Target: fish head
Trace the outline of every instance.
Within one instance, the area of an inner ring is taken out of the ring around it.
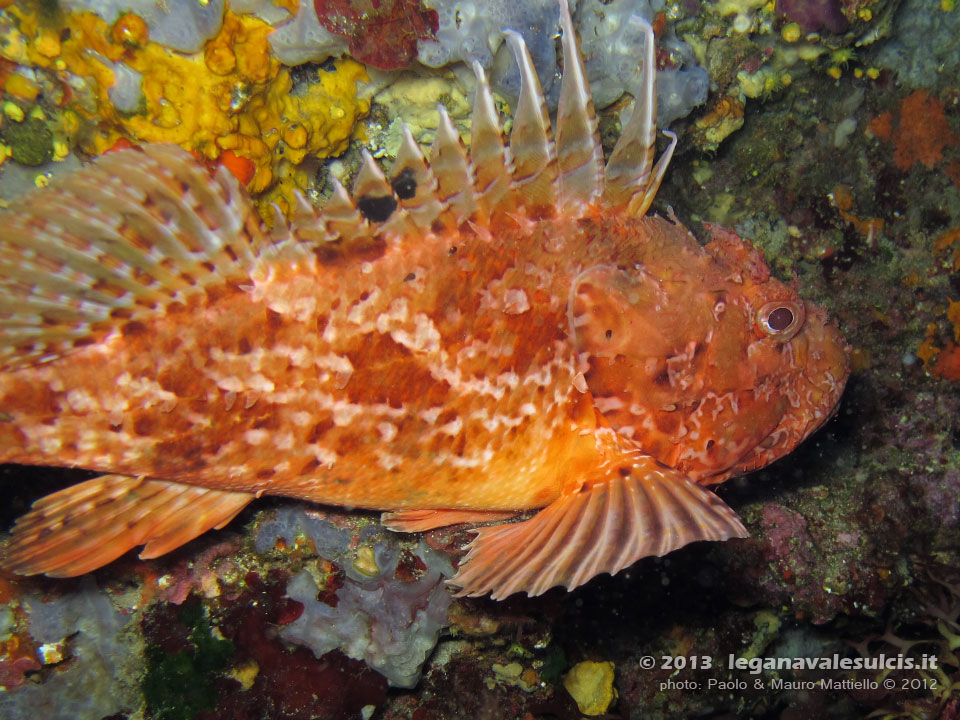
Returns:
[[[836,324],[823,308],[798,298],[789,300],[771,299],[755,309],[754,321],[757,332],[766,335],[754,341],[749,350],[755,357],[772,359],[763,370],[765,383],[781,399],[772,418],[778,421],[753,447],[715,481],[742,474],[761,468],[788,454],[826,422],[835,412],[849,374],[849,347]]]
[[[801,298],[795,288],[772,277],[761,253],[731,232],[712,227],[714,238],[703,250],[678,241],[676,252],[660,251],[634,264],[598,265],[583,270],[572,283],[567,316],[585,368],[584,377],[596,407],[610,425],[646,453],[708,485],[764,466],[787,454],[826,421],[835,410],[849,372],[848,346],[836,325],[822,308]]]

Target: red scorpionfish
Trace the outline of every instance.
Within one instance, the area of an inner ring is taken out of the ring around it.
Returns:
[[[826,313],[771,276],[761,254],[731,232],[717,228],[704,248],[679,223],[646,215],[677,141],[654,163],[656,98],[653,31],[645,24],[644,82],[631,117],[605,165],[592,101],[567,7],[562,8],[563,77],[555,132],[524,40],[507,31],[524,82],[507,144],[488,83],[479,65],[469,152],[441,107],[439,128],[428,159],[408,132],[388,175],[367,155],[350,195],[339,184],[321,213],[302,200],[291,218],[265,229],[239,183],[225,169],[210,171],[176,146],[154,145],[113,153],[22,198],[0,217],[0,462],[89,468],[105,474],[43,498],[14,527],[0,564],[16,573],[84,574],[143,544],[142,558],[153,558],[228,522],[253,499],[267,493],[330,505],[380,510],[391,529],[417,531],[460,523],[481,523],[452,583],[462,595],[538,594],[558,584],[570,588],[695,541],[742,537],[747,533],[735,513],[706,487],[770,463],[788,453],[832,416],[848,375],[847,345]]]

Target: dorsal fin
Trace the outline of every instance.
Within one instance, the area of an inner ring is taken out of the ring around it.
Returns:
[[[603,191],[604,166],[595,113],[582,56],[578,50],[573,25],[568,6],[564,1],[561,5],[561,20],[564,69],[561,84],[557,117],[557,150],[560,176],[561,203],[565,208],[575,204],[587,204],[595,202]]]
[[[268,243],[248,199],[234,177],[222,167],[212,174],[187,152],[175,146],[158,144],[111,154],[86,167],[55,180],[50,187],[26,195],[0,216],[4,228],[0,245],[0,370],[9,370],[51,360],[97,340],[120,322],[137,321],[210,286],[248,277],[263,246]]]
[[[447,212],[451,214],[454,224],[458,225],[472,215],[475,206],[473,173],[461,139],[445,108],[439,104],[439,123],[434,143],[431,148],[430,159],[431,168],[438,181],[439,198],[448,205]]]
[[[405,210],[401,207],[391,184],[387,179],[379,165],[367,151],[363,149],[363,162],[354,182],[353,191],[353,202],[369,224],[372,232],[376,235],[386,237],[392,234],[401,234],[410,229],[412,221]]]
[[[429,228],[444,208],[438,197],[438,183],[419,146],[405,124],[402,129],[403,135],[400,148],[392,169],[391,184],[402,208],[406,210],[417,226],[424,229]]]
[[[310,248],[330,242],[333,238],[326,228],[326,224],[322,215],[298,189],[293,192],[294,202],[290,218],[289,233],[290,242],[277,244],[277,258],[287,258],[295,256],[303,256]],[[281,223],[285,226],[287,221],[279,213],[273,222],[275,231]]]
[[[322,215],[331,239],[348,243],[353,239],[367,236],[371,233],[367,222],[341,183],[336,178],[332,178],[333,193],[323,208]]]
[[[640,216],[650,207],[676,144],[675,135],[665,154],[654,164],[656,98],[654,37],[649,22],[631,16],[645,37],[643,79],[633,113],[603,173],[588,85],[565,0],[560,1],[566,71],[562,80],[556,144],[536,72],[522,36],[510,30],[505,33],[520,69],[521,91],[508,147],[504,146],[498,116],[486,77],[479,68],[470,157],[443,107],[428,165],[407,130],[390,182],[368,156],[351,197],[335,179],[333,194],[321,213],[297,199],[290,225],[277,222],[266,236],[246,194],[226,169],[211,173],[185,151],[167,144],[110,154],[16,203],[6,219],[0,250],[0,371],[53,359],[104,336],[120,323],[139,319],[210,285],[248,277],[272,257],[342,256],[379,246],[390,230],[407,237],[414,228],[456,227],[468,220],[483,228],[496,213],[534,220],[557,209],[576,214],[593,203],[602,182],[602,204]],[[371,199],[382,205],[358,208]]]
[[[520,69],[521,89],[510,139],[510,146],[514,167],[512,192],[516,193],[521,203],[537,215],[544,209],[555,206],[558,198],[558,168],[552,130],[546,105],[537,74],[525,42],[519,33],[509,30],[504,33]]]
[[[625,206],[630,214],[641,216],[646,213],[657,191],[676,144],[676,135],[667,131],[673,142],[654,167],[653,162],[656,134],[656,74],[654,33],[650,24],[638,15],[632,15],[627,22],[636,25],[644,37],[643,61],[640,90],[635,100],[632,114],[614,148],[607,164],[604,191],[604,201],[611,206]]]
[[[509,151],[504,144],[499,117],[490,87],[482,67],[478,61],[473,61],[473,68],[476,78],[476,87],[472,119],[470,157],[476,176],[476,192],[488,212],[499,205],[501,210],[512,210],[513,208],[504,208],[502,203],[510,188],[512,173]]]

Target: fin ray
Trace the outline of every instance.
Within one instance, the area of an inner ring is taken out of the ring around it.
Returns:
[[[597,122],[582,56],[578,49],[575,33],[567,2],[561,2],[561,20],[564,69],[560,90],[557,118],[556,144],[560,176],[561,203],[565,206],[593,203],[601,194],[603,187],[604,167]]]
[[[517,511],[481,511],[459,510],[411,510],[403,511],[384,512],[381,516],[381,523],[390,530],[402,532],[421,532],[457,524],[493,522],[512,518],[518,515]]]
[[[500,121],[490,86],[483,69],[478,61],[473,61],[473,68],[476,79],[476,86],[472,119],[470,157],[476,176],[475,182],[478,194],[488,213],[494,208],[510,211],[513,207],[503,207],[502,204],[510,189],[512,170],[509,150],[504,143]]]
[[[121,151],[99,158],[93,164],[54,180],[48,188],[26,194],[0,215],[5,228],[0,245],[0,297],[15,299],[0,306],[0,370],[17,369],[67,354],[82,341],[97,339],[99,330],[116,324],[112,317],[117,312],[124,320],[141,319],[189,293],[249,275],[256,263],[256,250],[264,241],[248,197],[233,176],[222,167],[212,174],[185,151],[173,145],[149,145],[141,149]]]
[[[341,183],[335,177],[332,181],[333,192],[323,209],[321,214],[332,240],[338,239],[347,243],[357,238],[367,237],[371,234],[368,224]]]
[[[406,210],[416,225],[422,229],[430,228],[444,208],[438,197],[438,183],[419,146],[408,127],[404,124],[401,145],[391,171],[392,175],[391,184],[402,208]]]
[[[655,195],[673,150],[673,144],[664,157],[659,174],[652,173],[656,136],[656,117],[657,113],[655,43],[653,30],[649,22],[637,15],[632,15],[627,22],[637,25],[644,36],[643,60],[640,89],[636,98],[631,116],[624,127],[607,163],[605,173],[604,200],[610,207],[627,207],[631,215],[640,216],[646,212]]]
[[[572,590],[600,572],[615,573],[648,555],[661,556],[697,540],[720,540],[747,535],[737,515],[712,492],[696,484],[681,473],[636,452],[624,453],[618,462],[606,463],[576,487],[568,488],[561,497],[529,520],[477,529],[477,535],[451,584],[460,586],[459,596],[475,596],[490,592],[493,599],[501,599],[521,590],[536,596],[559,584]]]
[[[450,214],[454,225],[458,225],[470,217],[475,207],[473,171],[462,141],[445,108],[439,104],[439,124],[430,155],[430,165],[438,183],[438,195],[441,201],[446,204],[446,212]]]
[[[546,103],[534,65],[523,37],[518,33],[509,30],[505,32],[508,44],[514,55],[521,73],[521,88],[510,139],[510,149],[514,164],[513,181],[513,192],[517,194],[520,202],[536,213],[555,205],[558,198],[558,168],[553,133],[546,107]]]
[[[137,545],[146,544],[140,558],[149,559],[174,549],[214,527],[222,527],[256,496],[250,493],[211,489],[165,481],[117,475],[105,475],[67,488],[37,501],[29,513],[17,520],[0,562],[2,567],[20,574],[45,574],[55,577],[69,577],[86,573],[110,562]]]

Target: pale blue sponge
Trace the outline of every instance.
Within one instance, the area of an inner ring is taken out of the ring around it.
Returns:
[[[513,29],[523,36],[535,65],[549,108],[555,109],[559,91],[559,72],[555,39],[559,22],[559,3],[555,0],[425,0],[425,5],[437,11],[439,24],[436,40],[421,40],[418,44],[418,60],[427,66],[440,67],[459,61],[469,63],[476,60],[488,70],[492,87],[513,104],[519,93],[519,75],[515,61],[503,42],[505,29]],[[573,19],[579,35],[587,73],[595,106],[603,108],[618,100],[625,91],[634,95],[638,92],[644,39],[639,18],[651,22],[656,11],[664,7],[663,0],[580,0],[575,6]],[[706,101],[709,84],[708,72],[697,65],[691,46],[672,35],[672,29],[661,41],[661,48],[668,52],[673,66],[658,73],[658,124],[664,127]]]
[[[102,718],[119,713],[130,714],[141,704],[135,669],[141,661],[140,648],[133,629],[138,617],[121,613],[90,576],[81,581],[79,589],[45,601],[40,592],[30,592],[23,597],[22,606],[30,636],[37,645],[58,645],[63,648],[65,662],[43,674],[43,684],[30,684],[0,693],[0,718],[42,718],[46,720],[77,720],[85,718]]]
[[[320,515],[295,508],[282,508],[260,523],[254,543],[258,552],[266,552],[274,547],[279,537],[291,544],[298,535],[311,538],[319,555],[341,567],[345,577],[344,585],[336,590],[336,607],[317,600],[318,588],[312,575],[304,569],[292,577],[287,586],[287,596],[303,604],[305,610],[297,620],[281,628],[279,635],[286,641],[308,647],[319,657],[337,647],[351,658],[364,660],[369,666],[385,675],[392,686],[411,688],[419,681],[422,666],[447,623],[446,614],[452,597],[443,580],[455,574],[448,558],[431,549],[421,538],[415,554],[427,568],[416,581],[399,580],[394,576],[401,556],[401,536],[388,531],[375,523],[358,529],[337,527]],[[378,572],[372,576],[362,574],[354,567],[355,547],[372,546]]]

